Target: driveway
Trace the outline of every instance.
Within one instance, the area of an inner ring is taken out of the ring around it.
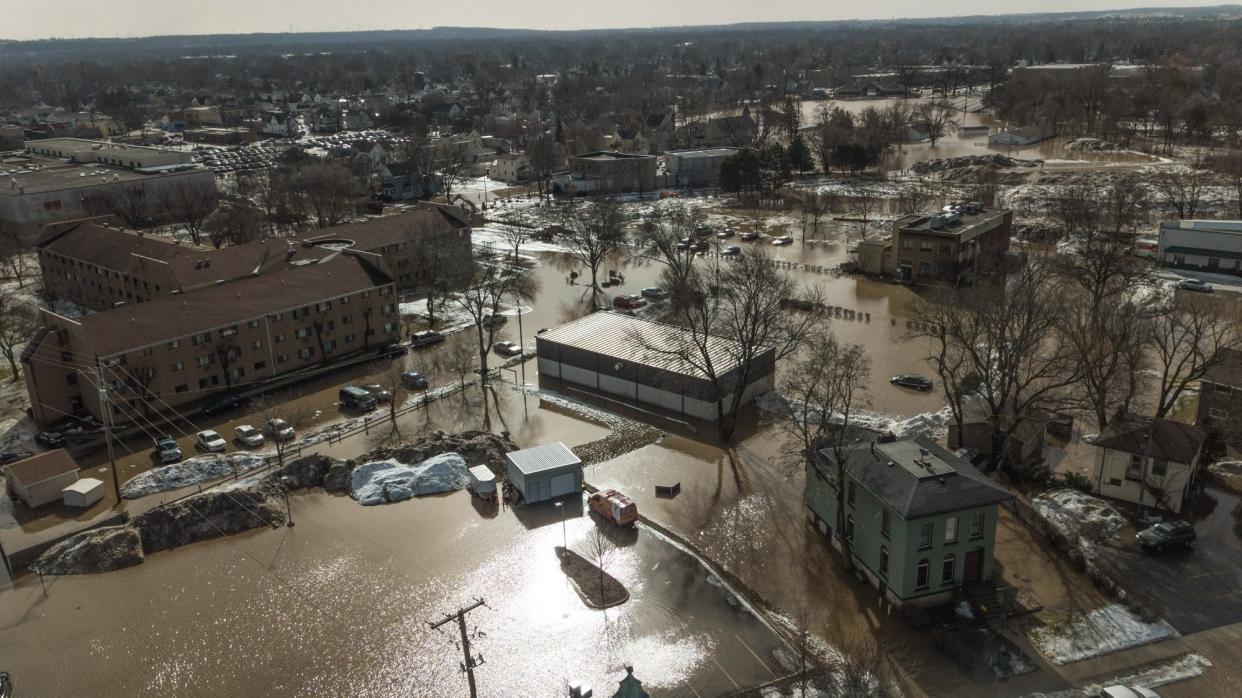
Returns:
[[[1102,565],[1132,593],[1184,635],[1242,621],[1242,543],[1236,530],[1242,511],[1239,507],[1239,497],[1219,489],[1207,488],[1203,505],[1197,508],[1205,514],[1197,517],[1186,516],[1195,524],[1198,538],[1191,548],[1164,554],[1146,554],[1136,546],[1128,529],[1100,547]]]

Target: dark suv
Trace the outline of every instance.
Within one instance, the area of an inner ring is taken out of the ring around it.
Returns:
[[[1196,539],[1196,533],[1194,527],[1189,523],[1182,521],[1167,521],[1155,525],[1136,534],[1137,543],[1145,551],[1161,552],[1167,549],[1180,546],[1188,545]]]

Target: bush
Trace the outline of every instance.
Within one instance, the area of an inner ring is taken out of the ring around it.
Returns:
[[[1091,479],[1078,473],[1068,472],[1060,475],[1060,482],[1061,486],[1078,490],[1085,493],[1091,493],[1093,489]]]

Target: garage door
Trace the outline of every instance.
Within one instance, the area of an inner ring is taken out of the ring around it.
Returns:
[[[551,480],[551,497],[557,497],[569,494],[575,492],[578,488],[576,476],[575,472],[568,472],[554,475]]]

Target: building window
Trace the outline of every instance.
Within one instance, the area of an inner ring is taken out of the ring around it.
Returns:
[[[931,272],[931,264],[928,262],[919,262],[919,275],[929,275]]]
[[[986,517],[986,512],[978,512],[972,515],[970,534],[971,539],[975,539],[982,538],[984,534],[984,528]]]
[[[209,354],[203,356],[197,357],[196,362],[196,366],[201,367],[199,368],[208,366],[212,364],[214,360],[214,356]]]
[[[178,372],[184,370],[184,363],[181,361],[175,361],[172,365],[172,372]]]
[[[1151,474],[1155,477],[1163,478],[1167,474],[1168,462],[1166,459],[1159,458],[1155,458],[1152,465]]]
[[[913,249],[913,242],[911,239],[903,237],[901,241],[901,249],[905,250],[909,250]]]
[[[879,575],[886,577],[888,573],[889,553],[887,546],[881,544],[880,548],[879,569]]]
[[[1138,454],[1132,454],[1127,465],[1126,478],[1130,480],[1138,480],[1141,478],[1143,466],[1143,457]]]
[[[219,332],[221,338],[233,336],[237,334],[238,330],[237,326],[233,325],[222,329]]]
[[[882,535],[886,538],[891,538],[891,511],[885,508],[882,512],[881,531]]]
[[[1113,487],[1121,487],[1123,483],[1120,478],[1109,478],[1109,485]]]
[[[917,564],[916,573],[916,590],[926,590],[929,586],[929,576],[930,564],[928,559],[920,559]]]
[[[1228,417],[1228,412],[1222,409],[1216,408],[1209,408],[1209,418],[1216,420],[1226,420]]]
[[[955,577],[955,554],[949,553],[951,554],[946,555],[942,564],[942,584],[949,584],[953,582]]]
[[[311,328],[307,327],[303,327],[298,329],[295,333],[295,337],[299,339],[304,339],[309,337],[311,333]]]
[[[242,378],[245,376],[244,367],[236,367],[238,368],[232,369],[231,374],[233,378]]]
[[[258,319],[253,319],[247,322],[247,328],[253,329],[258,327],[260,323]]]
[[[927,522],[920,525],[919,534],[919,549],[928,549],[932,547],[933,542],[934,522]]]
[[[848,481],[847,490],[847,506],[853,507],[855,503],[855,496],[856,486],[855,482],[851,480],[852,481]]]
[[[355,342],[355,335],[351,334],[346,334],[343,339],[344,343],[349,344]]]
[[[256,350],[261,349],[263,345],[261,340],[254,340],[251,344],[252,349]]]
[[[282,364],[287,362],[289,358],[289,354],[281,354],[276,356],[276,364]]]
[[[311,357],[314,353],[314,347],[304,347],[298,351],[299,358],[306,359]]]
[[[266,361],[258,361],[253,364],[253,368],[256,372],[261,370],[266,367]]]
[[[178,384],[174,389],[174,393],[181,393],[188,392],[189,388],[188,389],[188,384]]]
[[[324,349],[325,353],[333,351],[337,348],[337,343],[335,339],[324,342]]]
[[[854,521],[852,516],[847,516],[846,523],[846,540],[853,542],[854,536]]]
[[[352,322],[352,315],[346,315],[342,317],[342,323],[346,325],[351,324]]]
[[[212,375],[211,377],[205,378],[199,380],[199,389],[205,389],[209,387],[215,386],[219,384],[219,377],[216,375]]]
[[[939,243],[939,253],[946,255],[952,254],[952,243]]]
[[[286,341],[286,335],[283,333],[278,333],[274,338],[274,343],[280,343]]]
[[[958,517],[952,517],[946,520],[945,537],[945,543],[955,543],[958,539]]]

